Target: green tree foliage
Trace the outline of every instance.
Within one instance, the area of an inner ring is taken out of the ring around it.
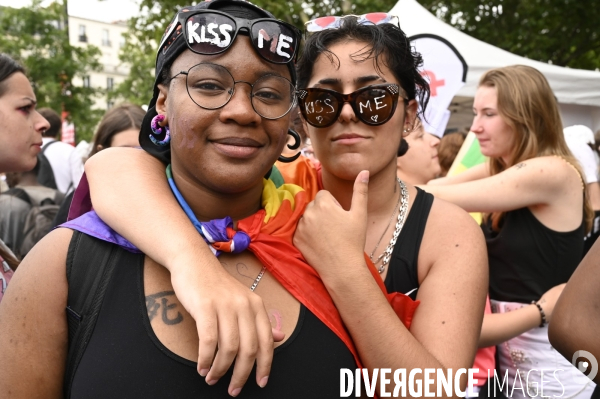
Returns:
[[[544,62],[550,62],[557,65],[583,69],[595,69],[600,67],[600,8],[594,2],[578,0],[417,0],[425,7],[440,18],[460,30],[476,38],[516,54]]]
[[[154,79],[154,65],[157,47],[162,35],[170,20],[181,7],[193,3],[180,0],[141,0],[140,5],[140,15],[129,20],[129,32],[126,38],[126,43],[120,54],[121,61],[131,66],[131,72],[128,78],[113,91],[111,95],[139,104],[147,104],[152,95],[152,90]],[[334,0],[314,1],[292,0],[283,1],[277,0],[253,0],[253,3],[268,10],[278,18],[293,24],[302,30],[305,22],[311,19],[328,15],[357,14],[380,11],[388,11],[395,5],[397,0]]]
[[[75,125],[78,140],[90,140],[95,126],[104,111],[91,111],[98,89],[73,86],[72,79],[77,76],[82,77],[88,74],[90,70],[101,70],[101,65],[98,60],[101,51],[95,46],[77,47],[69,45],[63,23],[65,18],[63,5],[56,2],[45,8],[40,6],[40,0],[35,0],[31,6],[19,9],[5,8],[0,9],[0,51],[10,55],[24,66],[31,81],[40,107],[50,107],[60,114],[64,103],[64,109],[70,112],[70,116]]]

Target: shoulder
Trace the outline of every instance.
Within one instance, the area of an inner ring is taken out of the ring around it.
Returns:
[[[46,235],[41,241],[36,244],[19,265],[11,281],[2,303],[10,301],[11,297],[18,298],[33,297],[37,298],[26,303],[17,304],[22,312],[27,312],[31,305],[40,306],[59,317],[64,311],[68,289],[66,274],[66,263],[69,244],[73,234],[71,230],[59,228]],[[30,310],[36,312],[35,308]]]
[[[65,270],[68,246],[73,233],[66,229],[56,229],[39,242],[27,255],[14,274],[2,300],[0,308],[0,345],[3,349],[3,362],[0,362],[0,385],[11,384],[14,396],[32,398],[42,397],[57,398],[61,396],[68,342],[68,329],[65,309],[67,305],[68,288]]]
[[[66,264],[67,254],[71,239],[73,235],[73,231],[65,228],[57,228],[49,233],[41,240],[37,243],[23,260],[19,267],[19,271],[24,270],[36,270],[36,272],[43,270],[55,272],[59,272],[66,269]]]
[[[518,163],[505,171],[501,173],[516,171],[523,171],[538,176],[547,178],[554,181],[559,181],[565,179],[569,179],[582,180],[576,168],[572,163],[561,157],[557,156],[544,156],[529,159]]]
[[[478,268],[480,263],[486,259],[486,243],[481,229],[472,216],[456,205],[438,198],[434,198],[426,225],[419,255],[419,268],[423,265],[428,269],[435,264],[443,264],[452,263],[463,269]]]
[[[434,198],[431,208],[426,227],[426,234],[428,233],[437,240],[443,240],[444,237],[453,236],[455,233],[459,235],[464,234],[473,234],[478,235],[482,233],[479,225],[475,221],[465,210],[454,204],[438,198]]]

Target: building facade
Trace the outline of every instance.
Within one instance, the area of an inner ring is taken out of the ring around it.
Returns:
[[[99,61],[104,66],[101,72],[90,71],[84,78],[77,77],[73,79],[73,85],[100,88],[110,91],[124,80],[125,80],[129,73],[129,67],[120,63],[119,57],[119,53],[125,42],[124,35],[128,28],[126,21],[119,21],[111,23],[102,22],[73,16],[69,16],[69,36],[70,44],[74,46],[82,46],[95,45],[101,50],[102,54]],[[100,109],[107,109],[111,108],[113,104],[108,100],[108,95],[103,95],[96,98],[95,108]]]

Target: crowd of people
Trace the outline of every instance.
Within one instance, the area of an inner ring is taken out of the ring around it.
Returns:
[[[200,397],[340,397],[340,370],[475,369],[476,384],[465,391],[468,397],[593,397],[595,388],[592,357],[600,358],[599,325],[600,244],[593,246],[600,224],[597,147],[582,126],[563,131],[557,102],[545,77],[534,68],[517,65],[490,70],[482,76],[474,99],[472,131],[488,161],[453,177],[446,175],[466,136],[458,131],[439,137],[424,130],[423,120],[430,89],[420,70],[422,59],[399,26],[397,17],[383,13],[321,18],[307,23],[305,33],[245,0],[213,0],[182,8],[171,20],[158,47],[153,95],[147,110],[127,103],[109,110],[98,125],[89,156],[83,161],[69,145],[57,141],[61,118],[51,109],[36,109],[35,94],[23,68],[7,55],[0,55],[0,170],[9,186],[0,195],[0,349],[0,391],[13,398]],[[481,227],[468,212],[483,213]],[[464,391],[468,382],[466,373],[458,381]],[[383,385],[377,385],[376,395],[385,396]]]

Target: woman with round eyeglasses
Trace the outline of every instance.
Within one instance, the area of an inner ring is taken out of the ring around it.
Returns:
[[[170,199],[184,211],[185,225],[195,225],[195,237],[203,241],[194,256],[220,262],[214,273],[207,272],[192,296],[201,299],[186,309],[174,293],[174,286],[187,286],[185,272],[164,267],[174,265],[162,255],[155,257],[114,231],[92,210],[52,231],[25,257],[0,308],[0,345],[4,359],[0,363],[0,382],[14,397],[33,398],[38,397],[105,398],[109,397],[178,398],[253,396],[297,398],[339,396],[339,370],[363,367],[359,352],[321,278],[292,244],[294,231],[309,199],[303,188],[289,184],[278,186],[268,177],[287,140],[290,112],[294,104],[296,75],[294,65],[301,33],[247,1],[214,0],[182,9],[167,29],[157,55],[154,93],[140,131],[140,145],[153,156],[145,161],[162,169],[162,180],[170,189]],[[390,296],[393,307],[385,303],[398,323],[409,323],[416,305],[410,298]],[[155,238],[157,243],[170,240],[175,234],[166,225]],[[139,220],[138,228],[146,229],[145,223],[160,223],[164,215],[159,208],[151,220]],[[210,297],[203,289],[217,286],[218,297]],[[73,209],[84,205],[75,194]],[[90,162],[111,148],[92,156]],[[251,373],[253,382],[243,385]],[[142,154],[139,149],[123,154]],[[130,161],[121,157],[121,167]]]
[[[307,208],[295,233],[294,244],[321,277],[355,343],[361,359],[367,368],[382,364],[392,369],[437,368],[454,370],[472,366],[481,326],[487,282],[484,243],[480,230],[469,216],[457,207],[436,199],[396,178],[396,157],[402,138],[414,129],[418,99],[425,104],[428,95],[427,84],[419,73],[420,55],[412,53],[406,36],[386,13],[359,17],[331,17],[318,23],[322,29],[309,35],[303,54],[298,63],[298,99],[310,138],[321,167],[316,168],[302,158],[285,181],[301,185],[314,200]],[[200,253],[205,247],[171,198],[168,189],[158,177],[158,168],[142,153],[128,152],[126,169],[149,170],[153,172],[132,173],[117,186],[106,180],[99,171],[110,171],[117,153],[106,151],[87,165],[95,208],[109,224],[130,238],[144,250],[169,259],[174,280],[180,281],[178,296],[197,309],[206,305],[195,294],[205,278],[219,268],[213,258]],[[404,293],[420,301],[409,328],[401,322],[386,301],[377,285],[383,285],[389,293]],[[150,223],[145,223],[144,233],[130,225],[133,220],[143,220],[152,214],[168,230],[156,231]],[[119,209],[109,206],[116,197],[144,198],[145,206],[130,200]],[[216,285],[203,291],[203,298],[224,291]],[[370,272],[370,263],[375,265],[376,279]],[[157,245],[155,233],[165,238]],[[329,20],[335,21],[332,27],[322,26]],[[197,317],[199,327],[207,320]],[[272,325],[277,325],[277,318],[271,317]],[[466,384],[466,376],[461,382],[462,389]]]

